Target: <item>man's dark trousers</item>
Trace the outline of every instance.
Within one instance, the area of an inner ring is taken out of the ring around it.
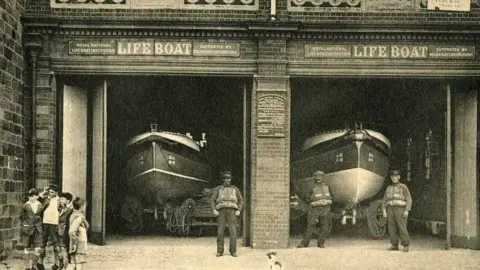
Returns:
[[[324,244],[327,236],[330,231],[331,221],[331,209],[329,204],[324,206],[311,206],[308,213],[308,223],[306,232],[302,240],[301,245],[308,246],[313,233],[315,231],[317,219],[320,224],[320,228],[318,232],[319,233],[318,238],[318,244]]]
[[[393,245],[399,245],[399,236],[402,245],[407,247],[410,243],[409,234],[407,228],[407,218],[402,217],[406,207],[393,206],[389,206],[391,207],[387,207],[387,211],[388,227],[390,238],[390,243]]]
[[[236,253],[237,232],[236,228],[237,222],[237,218],[235,215],[236,209],[232,208],[223,208],[218,210],[219,214],[217,221],[218,226],[217,243],[217,253],[224,253],[224,236],[225,228],[228,221],[230,241],[229,242],[229,253]]]

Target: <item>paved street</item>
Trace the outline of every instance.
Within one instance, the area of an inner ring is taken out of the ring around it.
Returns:
[[[363,237],[336,236],[327,242],[327,248],[321,249],[314,247],[316,241],[312,240],[310,248],[301,249],[295,248],[300,240],[299,236],[291,238],[289,249],[277,249],[278,259],[283,263],[283,269],[413,269],[480,269],[480,251],[460,249],[444,250],[444,243],[441,239],[428,236],[412,236],[411,253],[385,251],[389,244],[388,239],[374,240]],[[246,247],[239,247],[238,252],[239,257],[234,258],[227,254],[219,258],[215,257],[216,248],[215,238],[211,236],[196,238],[182,238],[153,235],[141,236],[124,236],[114,235],[108,237],[108,242],[106,246],[89,245],[89,252],[87,269],[220,269],[224,270],[233,269],[268,269],[266,250],[253,249]],[[0,265],[0,269],[23,269],[22,261],[12,256]],[[52,264],[48,262],[46,266],[50,268]]]

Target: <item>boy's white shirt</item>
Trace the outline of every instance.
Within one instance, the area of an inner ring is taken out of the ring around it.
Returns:
[[[31,204],[30,205],[34,213],[36,213],[38,209],[40,206],[40,202],[38,201],[36,201],[33,203],[29,201],[27,201],[27,204]]]
[[[58,207],[60,203],[59,198],[58,196],[51,198],[48,207],[45,209],[43,219],[43,223],[45,224],[49,224],[58,225],[59,221],[59,216]]]

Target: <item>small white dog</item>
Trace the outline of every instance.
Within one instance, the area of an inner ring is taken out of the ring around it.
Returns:
[[[275,252],[268,252],[267,254],[268,260],[269,270],[282,270],[282,264],[278,261],[276,255],[278,254]]]

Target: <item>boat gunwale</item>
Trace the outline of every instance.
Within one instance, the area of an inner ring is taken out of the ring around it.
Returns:
[[[177,142],[194,150],[200,153],[200,148],[196,142],[192,139],[183,134],[179,133],[169,132],[164,131],[162,132],[147,132],[137,135],[133,137],[127,142],[126,146],[127,148],[133,145],[142,143],[149,140],[149,138],[152,138],[152,141],[159,141],[154,137],[156,137],[172,141]]]
[[[339,139],[349,134],[354,129],[344,129],[340,130],[336,130],[317,134],[306,139],[305,140],[302,146],[302,151],[305,151],[311,148],[319,145],[325,143]],[[386,136],[379,132],[374,130],[368,129],[363,129],[360,131],[364,131],[374,139],[380,142],[386,146],[388,152],[391,150],[391,142]],[[315,138],[319,138],[317,142],[315,142]],[[321,139],[322,135],[326,138]]]
[[[195,177],[183,174],[175,173],[176,172],[171,172],[167,170],[163,170],[158,168],[152,168],[142,172],[131,177],[129,177],[128,181],[133,181],[139,177],[150,174],[150,173],[159,172],[157,173],[167,174],[171,176],[182,178],[182,179],[196,181],[205,183],[209,183],[212,181],[202,179]]]

